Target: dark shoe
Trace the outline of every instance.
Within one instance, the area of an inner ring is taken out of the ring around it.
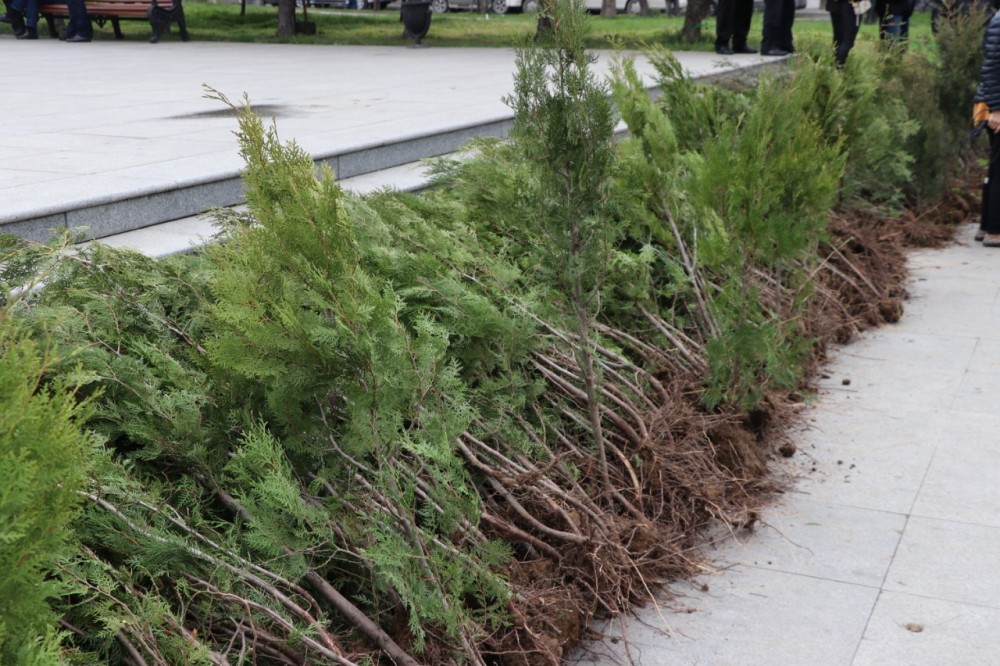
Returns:
[[[715,53],[722,55],[733,55],[734,51],[727,45],[715,46]]]
[[[982,242],[984,247],[1000,247],[1000,234],[994,234],[986,233]]]
[[[737,54],[756,54],[757,50],[748,46],[749,45],[743,44],[744,45],[734,46],[733,52]]]
[[[789,55],[787,51],[777,48],[771,48],[766,50],[762,51],[761,55],[765,56],[774,57],[784,56]]]
[[[15,35],[16,39],[38,40],[37,29],[35,28],[26,28],[25,30]]]
[[[87,37],[78,34],[67,38],[68,39],[63,40],[68,43],[84,43],[91,42],[91,38]]]

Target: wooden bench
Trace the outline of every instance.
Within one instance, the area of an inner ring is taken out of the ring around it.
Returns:
[[[111,23],[117,40],[125,38],[120,27],[120,20],[141,20],[150,22],[152,30],[151,43],[157,43],[172,22],[176,22],[182,40],[187,42],[190,38],[187,29],[181,0],[85,0],[88,17],[101,28],[107,23]],[[57,37],[58,33],[55,27],[55,18],[69,18],[66,4],[48,4],[43,0],[38,12],[45,17],[51,37]]]

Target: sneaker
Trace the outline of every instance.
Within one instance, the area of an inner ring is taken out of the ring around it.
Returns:
[[[987,233],[984,237],[982,243],[984,247],[1000,247],[1000,234],[993,234]]]
[[[976,241],[983,241],[986,235],[986,231],[980,227],[975,234],[974,239]]]
[[[716,53],[720,55],[733,55],[734,53],[733,49],[726,45],[715,46]]]
[[[746,43],[741,45],[735,46],[734,45],[733,52],[737,54],[756,54],[757,50],[748,46]]]
[[[84,43],[91,42],[91,38],[81,35],[77,34],[72,36],[65,39],[64,41],[68,43]]]
[[[790,55],[787,51],[777,48],[769,48],[769,49],[762,51],[761,55],[771,57],[778,57]]]

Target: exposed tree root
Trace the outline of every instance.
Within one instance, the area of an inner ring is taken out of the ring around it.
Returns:
[[[715,524],[734,531],[751,527],[760,507],[776,495],[776,481],[768,476],[768,460],[788,436],[788,427],[795,422],[803,399],[795,392],[769,394],[762,409],[746,414],[712,414],[700,407],[698,390],[703,363],[686,342],[672,335],[674,361],[657,410],[635,401],[624,411],[621,394],[608,395],[608,404],[615,406],[623,438],[616,440],[619,456],[608,457],[613,480],[644,513],[638,518],[616,510],[606,497],[599,507],[588,502],[588,507],[600,512],[601,532],[575,508],[549,494],[577,524],[573,533],[585,532],[589,539],[568,542],[518,519],[517,511],[527,511],[565,526],[565,519],[558,519],[526,487],[507,489],[519,498],[516,511],[498,498],[495,508],[484,528],[499,537],[524,543],[523,555],[506,570],[516,594],[509,607],[515,621],[512,630],[490,635],[485,652],[505,664],[532,666],[556,664],[584,634],[592,618],[617,616],[650,601],[654,587],[698,572],[697,551],[706,527]],[[959,190],[944,203],[924,212],[907,211],[892,219],[871,212],[831,213],[829,241],[821,247],[821,260],[814,273],[815,298],[808,319],[801,324],[808,335],[815,338],[813,372],[804,379],[808,386],[831,343],[845,343],[865,329],[899,320],[906,296],[906,248],[942,245],[954,235],[954,222],[969,220],[977,207],[976,193]],[[539,361],[540,371],[562,391],[582,399],[567,373],[558,370],[568,359],[555,355]],[[618,342],[647,363],[655,360],[660,352],[602,324],[599,333]],[[576,462],[573,450],[553,450],[553,457]],[[685,373],[676,363],[677,357],[685,360]],[[559,557],[538,557],[556,551]]]

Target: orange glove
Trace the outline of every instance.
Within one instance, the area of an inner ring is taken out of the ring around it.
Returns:
[[[975,102],[973,109],[973,126],[978,125],[982,122],[986,121],[990,111],[987,105],[983,102]]]

